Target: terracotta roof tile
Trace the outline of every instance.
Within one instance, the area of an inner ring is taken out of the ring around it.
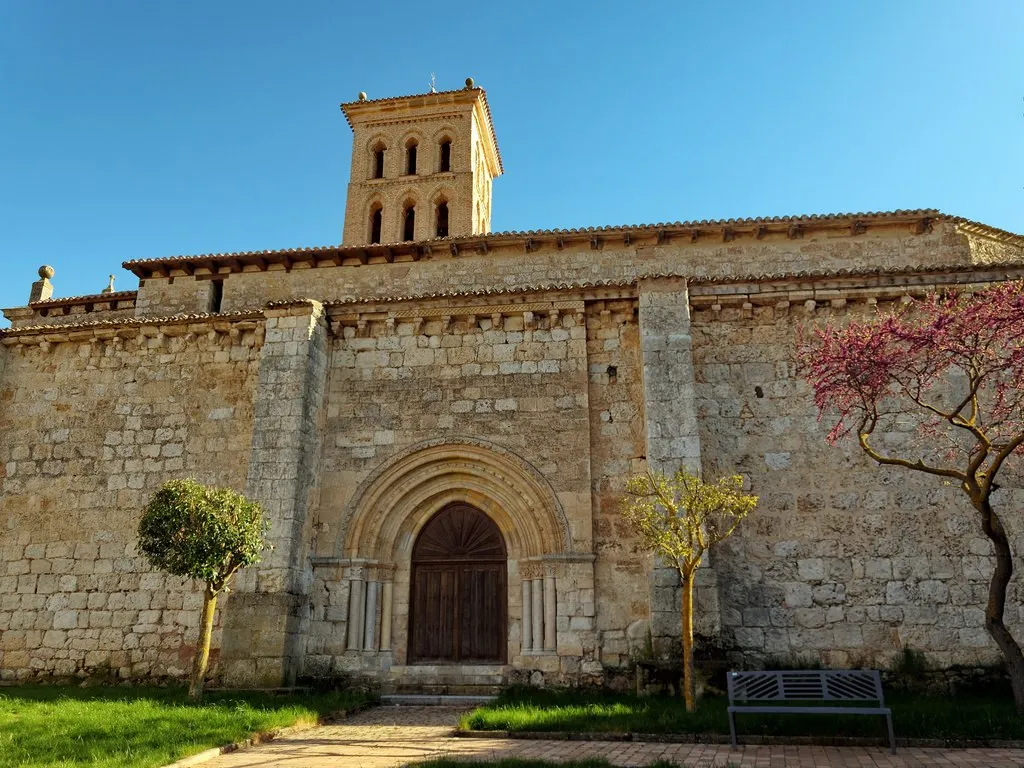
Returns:
[[[137,297],[137,291],[122,291],[120,292],[105,293],[65,297],[52,297],[48,299],[30,303],[30,308],[45,308],[51,306],[78,303],[97,303],[109,301],[118,301]]]

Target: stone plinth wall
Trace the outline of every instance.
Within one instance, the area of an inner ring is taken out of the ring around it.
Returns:
[[[26,337],[26,345],[2,346],[0,372],[0,525],[0,678],[7,680],[110,673],[126,678],[185,675],[196,638],[202,595],[198,585],[152,571],[135,549],[137,523],[148,497],[166,480],[186,476],[243,490],[250,445],[258,340],[253,328],[215,334],[211,328],[176,328],[102,339],[85,332],[83,341],[41,342],[41,337]],[[219,623],[214,638],[214,659],[220,643]]]
[[[856,301],[839,307],[811,302],[808,306],[742,306],[723,304],[720,309],[702,309],[693,314],[693,338],[704,472],[741,472],[761,499],[759,508],[721,549],[715,563],[720,585],[722,634],[725,645],[736,647],[747,661],[769,658],[810,658],[834,666],[887,666],[902,647],[921,650],[938,666],[995,661],[1000,656],[985,630],[983,613],[992,566],[990,546],[962,492],[916,473],[876,466],[853,441],[832,448],[824,439],[831,424],[817,420],[810,389],[796,374],[793,359],[798,329],[828,319],[867,318],[875,306]],[[1015,515],[1024,497],[1019,477],[1007,472],[998,500],[1016,553],[1024,551],[1024,532]],[[1019,638],[1024,627],[1019,573],[1011,586],[1007,620]],[[883,447],[909,443],[913,433],[880,436]]]

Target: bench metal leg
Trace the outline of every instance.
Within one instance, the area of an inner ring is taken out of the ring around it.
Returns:
[[[732,749],[738,749],[735,722],[735,713],[729,712],[728,714],[730,730],[731,744]]]
[[[886,713],[885,718],[886,716],[890,747],[891,754],[896,754],[896,748],[892,718],[891,713]]]

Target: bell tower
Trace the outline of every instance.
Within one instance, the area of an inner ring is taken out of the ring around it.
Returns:
[[[485,91],[467,78],[465,89],[369,100],[361,92],[357,101],[340,105],[353,132],[353,147],[343,235],[343,245],[421,241],[441,237],[484,234],[490,231],[492,182],[503,170]]]

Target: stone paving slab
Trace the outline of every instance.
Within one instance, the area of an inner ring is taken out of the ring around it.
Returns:
[[[463,708],[411,707],[378,707],[359,714],[343,722],[291,735],[261,746],[221,756],[203,764],[205,768],[262,768],[269,765],[290,768],[393,768],[433,757],[443,756],[491,760],[505,757],[536,758],[559,762],[587,758],[603,758],[618,766],[643,766],[663,758],[689,768],[805,768],[821,766],[831,768],[1024,768],[1024,750],[1004,749],[951,749],[905,748],[892,755],[883,747],[749,746],[734,750],[725,745],[662,743],[455,738],[451,734]]]

